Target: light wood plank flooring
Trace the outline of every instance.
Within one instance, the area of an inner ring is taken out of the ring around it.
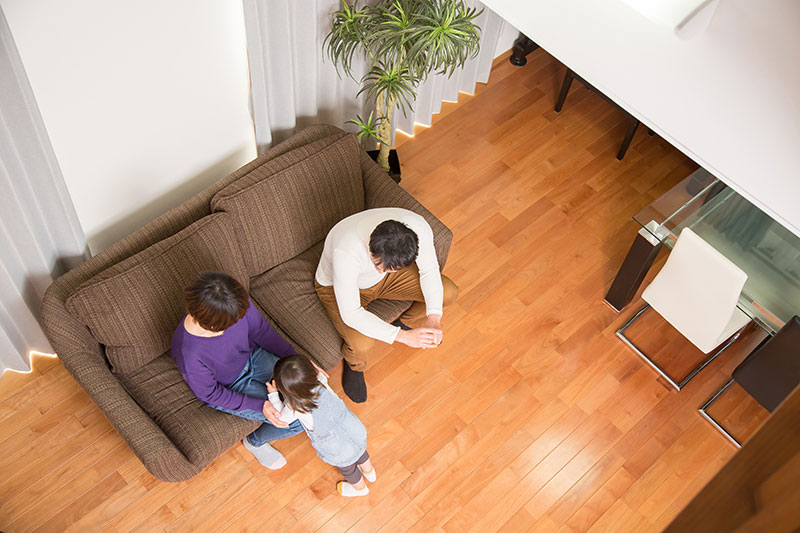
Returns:
[[[31,374],[6,373],[0,383],[0,531],[345,531],[643,531],[663,528],[733,454],[735,449],[695,412],[760,338],[754,331],[678,394],[614,337],[614,331],[642,302],[618,315],[603,303],[603,296],[637,229],[630,216],[691,172],[696,165],[663,140],[639,130],[623,163],[614,158],[625,129],[621,114],[576,82],[561,114],[552,108],[564,68],[542,50],[532,53],[525,68],[512,67],[504,57],[497,61],[490,82],[444,108],[431,129],[419,128],[414,139],[398,139],[404,187],[454,230],[455,238],[445,272],[460,285],[460,299],[445,315],[445,343],[435,351],[386,346],[375,353],[367,373],[370,401],[353,407],[369,429],[369,448],[379,475],[367,498],[348,500],[335,494],[336,471],[317,459],[303,434],[277,444],[289,463],[278,472],[266,471],[240,445],[230,450],[191,481],[173,484],[156,481],[143,467],[56,359],[38,358]],[[678,373],[699,355],[654,313],[649,313],[629,333]],[[752,433],[767,413],[735,386],[717,407],[716,414],[743,437]]]

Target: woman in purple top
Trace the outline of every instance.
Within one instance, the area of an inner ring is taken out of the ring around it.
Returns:
[[[242,440],[244,445],[266,468],[277,469],[286,464],[284,457],[267,443],[297,434],[304,430],[298,420],[288,424],[279,419],[279,414],[268,400],[267,382],[271,380],[276,361],[281,357],[296,353],[293,347],[272,328],[249,300],[242,285],[226,274],[214,272],[203,272],[183,290],[187,313],[172,337],[171,354],[188,386],[201,401],[213,408],[245,418],[262,422],[261,426]]]

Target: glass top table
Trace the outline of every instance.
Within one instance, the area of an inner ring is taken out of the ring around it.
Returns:
[[[683,228],[690,228],[749,275],[738,304],[739,308],[771,334],[776,333],[794,314],[800,314],[800,238],[779,224],[743,197],[701,168],[636,214],[633,218],[646,230],[641,233],[654,245],[660,243],[672,249]]]

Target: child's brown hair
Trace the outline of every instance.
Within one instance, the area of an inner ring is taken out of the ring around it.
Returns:
[[[308,413],[318,406],[315,401],[319,395],[318,371],[308,358],[302,355],[291,355],[278,359],[274,369],[273,376],[276,387],[283,396],[286,404],[297,412]]]

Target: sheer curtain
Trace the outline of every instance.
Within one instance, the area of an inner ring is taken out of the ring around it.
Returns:
[[[29,351],[52,352],[51,348],[38,323],[40,303],[45,290],[55,277],[83,261],[87,254],[85,238],[67,190],[4,14],[0,8],[0,172],[0,372],[9,369],[24,371],[30,370]]]
[[[417,89],[417,97],[413,107],[414,111],[405,116],[400,112],[394,114],[394,128],[410,135],[414,134],[414,123],[430,127],[432,120],[432,115],[441,111],[442,102],[457,102],[459,92],[473,94],[478,82],[484,83],[488,82],[497,43],[503,27],[503,19],[481,3],[474,0],[465,0],[468,5],[483,9],[483,13],[475,20],[475,24],[481,28],[481,44],[478,56],[467,61],[463,69],[457,71],[449,78],[443,75],[432,75]]]
[[[330,15],[340,4],[340,0],[243,0],[251,80],[251,103],[259,152],[309,124],[322,122],[353,130],[345,122],[358,114],[366,118],[369,112],[363,100],[356,100],[359,85],[348,77],[339,78],[330,60],[323,56],[323,41],[330,28]],[[472,93],[477,82],[487,82],[503,20],[486,7],[476,22],[481,28],[481,46],[479,55],[449,79],[444,76],[431,76],[418,91],[415,111],[404,118],[401,112],[395,112],[394,127],[412,134],[414,122],[430,126],[433,114],[440,111],[442,101],[457,101],[459,91]],[[354,65],[353,72],[359,76],[364,72],[365,64]],[[481,2],[467,0],[469,4],[483,9]]]

